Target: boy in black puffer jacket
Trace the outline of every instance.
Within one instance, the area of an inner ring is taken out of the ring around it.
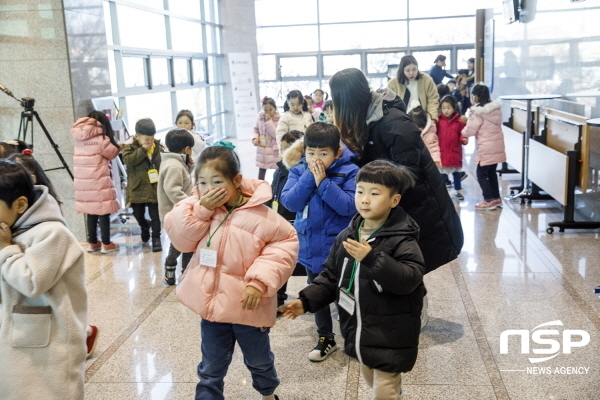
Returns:
[[[411,174],[404,168],[387,161],[373,161],[362,168],[356,177],[356,190],[355,203],[359,214],[354,217],[349,227],[338,235],[324,264],[324,271],[308,286],[300,292],[299,299],[283,307],[284,315],[292,319],[308,311],[315,312],[335,300],[339,308],[341,331],[345,341],[345,350],[347,354],[358,359],[364,379],[373,390],[371,395],[375,399],[400,400],[401,386],[401,373],[410,371],[416,363],[424,292],[423,277],[425,270],[423,257],[417,242],[419,229],[417,225],[398,204],[403,193],[414,184]]]

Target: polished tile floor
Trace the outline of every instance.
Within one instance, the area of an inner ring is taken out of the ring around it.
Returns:
[[[480,199],[480,189],[474,177],[474,167],[467,166],[469,177],[463,182],[465,201],[455,204],[463,222],[465,244],[460,259],[425,276],[430,298],[430,322],[422,332],[418,359],[413,371],[403,376],[405,400],[424,399],[497,400],[595,400],[600,398],[600,299],[593,294],[593,288],[600,285],[600,236],[598,231],[546,234],[547,222],[563,219],[558,203],[552,201],[523,206],[505,201],[502,210],[475,213],[474,206]],[[93,357],[86,363],[86,399],[192,399],[197,378],[196,366],[200,359],[199,317],[176,301],[175,288],[163,285],[163,253],[152,253],[149,247],[140,245],[139,231],[133,223],[114,227],[114,240],[122,244],[121,251],[109,255],[87,254],[87,285],[89,296],[89,323],[100,327],[99,342]],[[321,364],[310,363],[306,355],[317,341],[312,315],[306,315],[295,321],[280,319],[271,332],[271,340],[281,384],[277,392],[282,400],[368,400],[369,392],[359,376],[357,363],[339,351]],[[226,399],[261,399],[254,390],[240,354],[237,350],[225,382]],[[501,333],[506,330],[524,330],[531,335],[528,354],[522,354],[519,336],[509,336],[507,354],[500,354]],[[256,177],[253,150],[248,141],[240,141],[238,149],[247,176]],[[304,285],[304,277],[293,277],[287,290],[292,299]],[[509,186],[518,183],[520,175],[504,175],[501,179],[502,193],[507,195]],[[563,334],[567,330],[583,330],[591,337],[588,345],[576,347],[582,336]],[[544,327],[558,332],[541,332],[536,344],[534,327],[553,321],[564,325]],[[532,364],[529,359],[555,355],[554,359]],[[466,159],[471,160],[469,144]],[[569,353],[568,342],[574,343]]]

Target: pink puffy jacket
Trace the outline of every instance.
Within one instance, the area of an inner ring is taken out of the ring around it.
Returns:
[[[441,166],[441,156],[439,143],[437,133],[437,127],[435,123],[434,124],[429,116],[428,118],[427,124],[421,131],[421,136],[423,141],[427,147],[430,153],[433,160],[437,165],[438,162]]]
[[[501,101],[496,101],[487,104],[483,107],[475,106],[471,107],[467,112],[468,121],[466,126],[461,133],[465,136],[475,136],[477,152],[475,159],[475,164],[483,166],[506,162],[506,156],[502,128],[502,122]]]
[[[226,216],[227,210],[222,206],[211,211],[200,205],[197,188],[193,188],[193,195],[175,205],[172,211],[165,216],[165,229],[174,246],[182,252],[195,252],[177,288],[177,300],[208,321],[240,324],[257,327],[273,327],[276,317],[277,290],[289,279],[296,265],[299,244],[296,232],[291,224],[263,203],[271,198],[271,187],[266,181],[243,178],[240,191],[251,199],[243,206],[234,210],[224,224],[215,232],[217,227]],[[241,299],[247,286],[251,286],[261,291],[263,296],[258,310],[242,310]],[[209,230],[213,235],[210,248],[217,251],[217,268],[200,265],[200,253],[208,240]]]
[[[266,146],[262,146],[258,145],[256,148],[257,153],[256,160],[256,164],[259,168],[268,169],[278,169],[277,163],[280,158],[276,137],[276,130],[280,115],[276,112],[272,119],[268,121],[266,121],[264,112],[260,112],[258,117],[252,138],[256,140],[260,145],[260,136],[266,136]]]
[[[76,207],[76,212],[97,215],[104,215],[117,212],[120,207],[116,199],[117,194],[113,184],[111,166],[110,161],[118,156],[120,149],[112,144],[107,136],[103,135],[103,128],[99,121],[86,117],[76,121],[72,128],[71,133],[74,140],[74,179]]]

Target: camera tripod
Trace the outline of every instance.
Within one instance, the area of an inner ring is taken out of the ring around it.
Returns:
[[[26,97],[19,100],[13,95],[11,91],[2,85],[0,85],[0,89],[8,95],[18,101],[19,103],[24,109],[21,113],[21,118],[18,135],[18,140],[21,140],[27,143],[27,136],[30,135],[31,141],[31,147],[33,150],[34,146],[33,119],[35,118],[41,127],[51,145],[62,163],[62,167],[47,169],[44,171],[50,171],[62,169],[66,170],[72,179],[75,179],[68,165],[60,152],[59,147],[54,141],[41,119],[38,113],[34,109],[35,99]]]

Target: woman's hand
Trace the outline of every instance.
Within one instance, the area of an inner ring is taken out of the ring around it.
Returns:
[[[210,210],[212,210],[225,204],[227,200],[227,191],[223,188],[215,188],[211,189],[207,189],[201,193],[201,196],[199,201],[201,205]]]
[[[348,239],[342,243],[344,247],[351,257],[360,262],[361,262],[372,249],[370,245],[367,242],[365,238],[362,238],[360,243],[352,239]]]
[[[4,249],[4,248],[9,246],[12,245],[12,232],[10,226],[4,222],[0,223],[0,250]]]
[[[247,286],[241,300],[242,305],[242,309],[253,310],[258,309],[261,303],[262,293],[257,289],[251,286]]]
[[[299,316],[305,313],[305,311],[303,307],[303,304],[301,300],[298,299],[282,307],[282,313],[286,318],[294,320],[295,319]]]

